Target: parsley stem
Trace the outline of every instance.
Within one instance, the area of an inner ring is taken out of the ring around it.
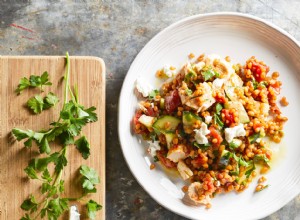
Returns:
[[[77,201],[81,200],[84,196],[83,194],[81,197],[75,198],[64,198],[70,201]]]
[[[63,169],[61,169],[57,175],[52,185],[52,186],[56,186],[59,181],[61,180],[62,174]],[[67,147],[65,145],[61,151],[62,153],[61,154],[65,156],[67,151]]]
[[[64,106],[68,101],[68,93],[69,83],[70,67],[69,53],[67,51],[66,53],[66,70],[64,78],[65,82],[64,95]]]
[[[32,219],[34,220],[39,219],[39,217],[43,209],[47,207],[48,203],[48,199],[47,199],[40,204],[40,205],[44,203],[45,203],[43,207],[41,208],[37,214],[38,215],[34,215],[36,216]]]

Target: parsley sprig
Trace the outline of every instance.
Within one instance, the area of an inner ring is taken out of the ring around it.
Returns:
[[[31,98],[27,101],[27,105],[35,114],[39,114],[40,113],[44,110],[48,109],[54,106],[58,103],[59,99],[56,96],[56,95],[51,92],[49,92],[47,96],[43,98],[39,95],[37,95]]]
[[[31,75],[29,78],[29,79],[25,77],[21,78],[21,79],[18,86],[16,90],[16,92],[18,95],[22,93],[22,91],[26,89],[31,87],[32,88],[38,87],[42,92],[43,90],[43,86],[49,86],[53,84],[49,81],[49,76],[47,71],[45,71],[41,76]]]
[[[20,220],[30,220],[48,218],[46,219],[57,220],[69,207],[69,201],[83,201],[83,197],[89,193],[96,193],[96,185],[101,182],[97,173],[94,169],[84,165],[80,166],[80,173],[82,176],[82,196],[79,198],[65,198],[61,196],[64,191],[64,181],[62,178],[63,169],[68,163],[67,156],[68,146],[74,144],[85,160],[90,156],[90,145],[86,137],[81,134],[82,129],[86,124],[97,121],[97,116],[95,112],[95,107],[86,108],[78,102],[78,95],[77,88],[73,91],[69,85],[70,69],[70,62],[68,53],[66,53],[66,72],[64,76],[65,83],[64,90],[64,102],[58,120],[50,124],[50,128],[46,130],[34,131],[15,128],[11,131],[18,141],[25,140],[24,145],[28,148],[32,147],[33,143],[37,145],[41,154],[46,154],[46,156],[32,159],[24,170],[28,177],[42,182],[40,191],[41,195],[36,198],[33,194],[21,204],[21,208],[27,212]],[[59,99],[50,92],[44,99],[40,96],[36,96],[29,101],[28,105],[35,113],[39,113],[44,109],[56,104]],[[28,79],[22,78],[17,90],[18,94],[28,87],[39,87],[42,89],[42,85],[52,85],[48,80],[48,73],[45,71],[41,77],[32,76]],[[102,208],[96,201],[89,200],[86,205],[89,217],[95,220],[96,212]],[[60,151],[51,153],[51,143],[55,141],[59,141],[62,147]],[[49,166],[55,166],[51,175],[50,173]]]

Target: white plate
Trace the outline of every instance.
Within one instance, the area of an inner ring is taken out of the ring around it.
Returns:
[[[132,64],[123,84],[119,104],[119,136],[124,156],[130,169],[142,187],[159,203],[168,209],[180,215],[193,219],[223,219],[257,219],[262,218],[278,210],[300,193],[300,146],[299,141],[300,111],[300,48],[296,40],[283,30],[271,24],[253,16],[235,13],[215,13],[194,16],[184,19],[168,27],[155,36],[140,52]],[[247,190],[240,194],[232,193],[218,196],[212,200],[212,208],[206,211],[204,207],[191,207],[182,203],[181,198],[184,194],[180,191],[183,183],[178,177],[167,174],[160,168],[149,170],[149,158],[146,152],[146,147],[138,141],[138,137],[131,132],[131,121],[137,106],[137,99],[134,94],[134,83],[138,76],[141,76],[154,85],[159,86],[155,77],[155,71],[167,64],[171,64],[180,67],[187,59],[187,55],[191,52],[198,55],[202,53],[208,54],[215,53],[225,56],[229,55],[234,63],[238,62],[243,63],[248,58],[253,55],[264,61],[271,67],[271,71],[279,71],[283,87],[281,95],[287,96],[290,103],[288,107],[282,108],[284,115],[288,116],[290,120],[286,123],[285,130],[286,134],[272,170],[267,175],[268,183],[270,187],[260,193],[253,193],[257,182],[253,182]]]

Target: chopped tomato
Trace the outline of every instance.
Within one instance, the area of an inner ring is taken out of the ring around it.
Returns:
[[[210,133],[207,135],[210,136],[211,142],[213,139],[217,139],[217,142],[213,144],[217,146],[218,146],[222,143],[223,139],[220,133],[214,126],[210,126],[209,131],[210,129]]]
[[[169,114],[175,111],[180,104],[181,104],[181,100],[179,95],[178,90],[175,90],[171,92],[171,94],[165,97],[165,108],[168,114]]]
[[[139,123],[138,119],[141,117],[142,113],[141,111],[137,111],[133,119],[134,126],[135,125]]]
[[[166,152],[163,150],[158,150],[160,151],[156,151],[156,155],[160,162],[167,168],[173,168],[177,167],[176,163],[173,162],[167,158],[166,158],[165,154],[166,156]]]
[[[251,72],[252,72],[254,77],[257,82],[260,82],[264,80],[269,69],[269,67],[265,65],[255,62],[252,62]]]
[[[230,125],[235,123],[235,121],[234,117],[235,117],[233,112],[228,110],[229,109],[222,109],[221,114],[222,112],[222,119],[225,123],[226,125]],[[223,118],[223,114],[225,115]]]
[[[145,134],[149,133],[148,129],[145,129],[147,128],[138,121],[138,120],[141,116],[143,113],[141,111],[137,111],[133,119],[133,129],[136,134]]]
[[[154,108],[148,107],[146,109],[148,110],[144,113],[148,116],[155,117],[157,116],[157,113],[152,109]]]
[[[222,93],[218,92],[214,98],[215,98],[216,102],[221,103],[225,103],[227,99],[226,98],[224,93]]]

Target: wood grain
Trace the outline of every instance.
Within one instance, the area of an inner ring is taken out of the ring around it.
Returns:
[[[30,129],[35,130],[47,129],[52,121],[57,119],[63,103],[63,85],[62,78],[64,74],[65,66],[65,57],[40,57],[36,56],[24,57],[0,57],[0,139],[0,219],[5,220],[20,219],[24,213],[20,207],[21,203],[32,193],[39,196],[40,182],[35,180],[29,180],[23,170],[27,165],[30,159],[37,156],[38,149],[35,145],[30,149],[24,148],[23,142],[12,141],[10,134],[12,128]],[[97,214],[97,219],[105,219],[105,66],[102,59],[94,57],[71,57],[71,86],[77,83],[79,91],[79,102],[87,107],[94,106],[97,108],[98,121],[87,125],[83,130],[91,145],[91,156],[85,161],[74,146],[70,146],[67,153],[68,163],[64,170],[63,177],[65,181],[65,197],[79,197],[81,193],[79,174],[78,170],[81,164],[85,164],[96,169],[100,176],[101,182],[97,187],[97,193],[87,198],[91,198],[103,205],[103,209]],[[18,96],[14,91],[18,84],[21,77],[28,77],[32,74],[39,75],[44,71],[48,71],[53,86],[46,86],[41,95],[44,96],[50,91],[56,94],[61,100],[58,105],[45,111],[38,115],[31,114],[24,105],[29,98],[41,92],[37,89],[28,89]],[[84,213],[84,208],[81,204],[77,203],[81,214],[81,219],[87,219]],[[62,147],[52,144],[52,152],[59,150]],[[68,219],[67,212],[62,219]]]

